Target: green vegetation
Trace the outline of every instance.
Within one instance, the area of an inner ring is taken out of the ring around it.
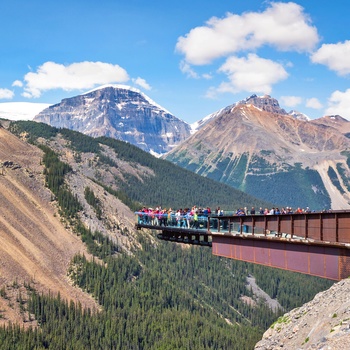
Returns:
[[[329,166],[327,173],[333,185],[338,189],[340,193],[344,194],[345,192],[341,185],[337,174],[333,168],[334,167]]]
[[[79,349],[130,349],[134,348],[151,349],[252,349],[264,331],[282,312],[274,314],[261,302],[254,307],[247,304],[239,297],[243,295],[254,297],[246,286],[245,276],[249,273],[254,273],[254,265],[213,256],[208,248],[192,247],[186,249],[172,243],[159,241],[156,248],[151,239],[138,235],[142,249],[133,251],[133,255],[121,254],[103,257],[105,264],[87,260],[84,256],[78,255],[74,259],[69,270],[70,276],[77,285],[93,295],[102,307],[102,311],[96,313],[91,310],[82,310],[81,306],[66,302],[58,296],[33,294],[28,305],[28,310],[39,322],[41,331],[31,330],[25,332],[14,327],[0,329],[0,344],[8,344],[15,338],[18,344],[30,344],[31,348],[40,348],[57,349],[57,344],[67,344],[62,348]],[[291,273],[286,280],[290,285],[290,300],[295,299],[300,304],[303,297],[295,287],[301,282],[306,287],[309,277]],[[266,275],[261,267],[260,278],[266,286],[275,279],[274,274],[276,270],[270,269]],[[309,289],[315,294],[319,291],[320,285],[310,284]],[[323,289],[329,285],[329,281],[319,280],[324,282]],[[278,322],[289,322],[283,316]],[[282,290],[286,285],[279,285]]]
[[[249,171],[256,175],[266,174],[273,173],[277,172],[277,168],[276,164],[271,164],[265,159],[261,157],[259,157],[255,155],[251,159],[249,165]],[[267,153],[269,152],[264,152]]]
[[[88,204],[94,208],[96,215],[99,220],[101,219],[102,212],[100,200],[95,196],[93,191],[89,188],[91,187],[86,187],[84,191],[84,196]]]
[[[348,169],[347,171],[342,163],[337,163],[336,167],[339,175],[340,175],[341,178],[348,191],[350,191],[350,179],[347,174]]]
[[[209,178],[205,178],[191,172],[164,160],[159,159],[131,144],[107,137],[94,138],[66,129],[57,129],[44,124],[28,121],[12,122],[9,130],[18,135],[25,133],[34,142],[39,137],[48,139],[60,133],[75,152],[90,152],[95,153],[101,166],[116,167],[115,162],[109,157],[102,153],[102,145],[108,146],[115,151],[119,159],[130,163],[136,169],[142,166],[152,170],[155,175],[134,176],[124,172],[122,178],[115,178],[115,184],[118,189],[115,193],[126,204],[134,209],[136,204],[148,206],[157,206],[177,208],[191,207],[191,205],[216,207],[220,206],[224,211],[243,206],[268,206],[267,202],[246,194],[231,187],[215,181]],[[241,157],[242,163],[246,162],[246,158]],[[95,181],[102,183],[101,179],[96,178]],[[102,184],[111,189],[109,184]]]
[[[230,179],[232,182],[234,187],[242,189],[243,187],[243,179],[244,181],[245,172],[248,162],[248,155],[249,154],[245,153],[240,156],[237,165],[236,164],[233,171],[230,175]]]
[[[82,209],[81,205],[75,196],[71,193],[67,187],[64,182],[64,177],[71,169],[69,165],[65,163],[60,161],[58,155],[47,146],[41,145],[40,147],[44,152],[43,162],[45,166],[44,175],[45,173],[46,184],[48,187],[56,197],[62,212],[61,215],[71,218],[75,218],[78,211]]]
[[[307,337],[304,341],[302,345],[306,344],[309,340],[309,337]]]
[[[330,198],[325,188],[321,178],[317,171],[309,169],[302,169],[300,164],[296,164],[294,168],[292,168],[287,172],[281,172],[264,176],[259,176],[259,180],[258,182],[255,175],[247,175],[246,180],[246,192],[252,194],[254,193],[257,197],[267,200],[267,198],[271,199],[276,205],[298,207],[309,207],[314,210],[330,209]],[[284,191],[280,191],[282,187]]]
[[[315,294],[315,290],[323,290],[329,288],[333,285],[334,281],[327,280],[312,276],[306,276],[302,274],[253,264],[251,267],[251,274],[256,277],[256,282],[272,299],[277,299],[282,306],[287,310],[291,310],[312,299]]]
[[[26,135],[27,141],[31,143],[35,143],[36,139],[40,137],[47,138],[45,139],[50,139],[56,136],[59,130],[59,129],[55,128],[43,123],[38,123],[30,121],[18,121],[14,122],[10,122],[9,131],[18,136],[22,136]]]
[[[282,324],[287,324],[291,321],[288,316],[280,316],[270,327],[270,328],[278,330],[280,330],[281,327],[279,326]]]

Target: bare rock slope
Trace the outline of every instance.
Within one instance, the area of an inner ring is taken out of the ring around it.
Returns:
[[[1,313],[0,324],[10,321],[19,323],[27,321],[11,303],[11,293],[19,293],[13,289],[30,283],[37,290],[46,292],[50,291],[56,295],[59,291],[62,298],[80,302],[85,306],[96,308],[96,303],[91,297],[80,290],[72,286],[67,276],[67,268],[74,255],[78,253],[87,254],[85,247],[80,238],[65,228],[61,222],[56,209],[50,202],[51,193],[44,187],[43,168],[40,164],[42,156],[40,149],[23,142],[7,131],[0,127],[0,265],[0,285],[2,289],[2,295],[6,294],[6,298],[0,297],[0,307]]]
[[[318,293],[313,300],[287,313],[283,316],[265,332],[262,340],[256,344],[255,350],[290,349],[324,349],[341,350],[350,349],[350,279],[346,279],[335,284],[329,289],[323,292]]]

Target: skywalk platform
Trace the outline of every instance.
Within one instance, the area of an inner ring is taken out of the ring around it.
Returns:
[[[211,247],[214,255],[220,256],[317,276],[335,280],[339,280],[350,276],[350,211],[332,211],[326,212],[274,215],[248,215],[242,216],[228,215],[204,217],[199,217],[197,227],[193,228],[193,223],[185,221],[163,220],[161,225],[144,218],[138,214],[138,221],[136,225],[137,229],[146,228],[159,231],[158,238],[167,241]]]

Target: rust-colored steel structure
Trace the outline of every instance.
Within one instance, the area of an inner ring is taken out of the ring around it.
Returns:
[[[216,255],[302,273],[335,280],[340,280],[350,276],[350,211],[333,211],[331,212],[307,213],[280,215],[214,217],[218,222],[218,233],[213,233],[212,242],[212,253]],[[220,232],[222,227],[227,227],[227,234]]]
[[[205,219],[201,228],[196,230],[169,226],[153,226],[137,223],[138,228],[145,227],[163,231],[157,237],[171,241],[212,247],[212,251],[214,255],[312,275],[339,281],[350,276],[350,211],[333,211],[326,212],[274,215],[214,216]]]

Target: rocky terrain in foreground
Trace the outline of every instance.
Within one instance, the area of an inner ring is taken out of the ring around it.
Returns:
[[[262,340],[256,344],[255,350],[295,349],[342,350],[350,349],[350,279],[346,279],[335,284],[329,289],[323,292],[318,293],[313,300],[285,314],[276,321],[264,334]]]

